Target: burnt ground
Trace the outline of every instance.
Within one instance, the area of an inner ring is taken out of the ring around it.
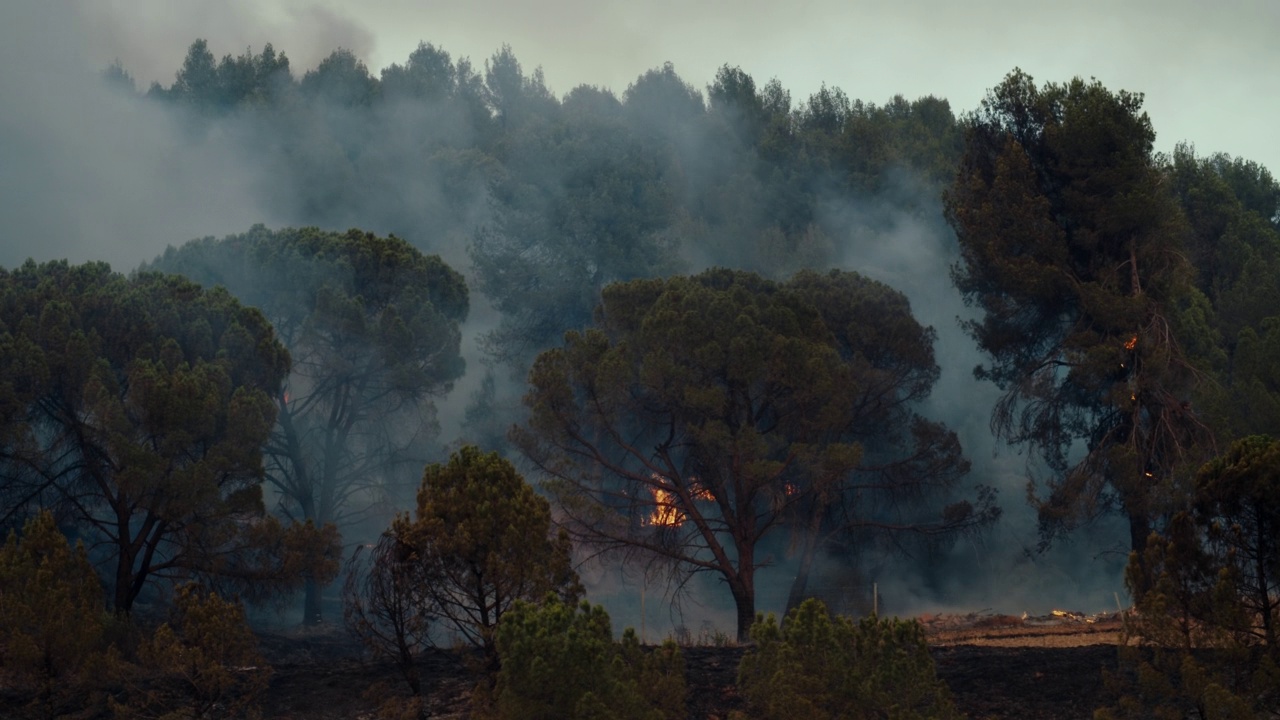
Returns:
[[[999,646],[967,644],[961,639],[958,644],[935,645],[932,651],[937,663],[939,677],[950,686],[959,709],[972,720],[1077,720],[1091,717],[1093,709],[1106,702],[1103,692],[1102,669],[1116,666],[1115,644],[1064,646]],[[339,634],[302,637],[264,636],[263,651],[276,669],[263,709],[263,717],[287,720],[373,720],[374,699],[364,697],[369,687],[386,682],[393,693],[405,692],[406,687],[391,665],[363,662],[358,648]],[[731,711],[742,708],[735,686],[737,664],[746,649],[739,647],[693,647],[684,649],[689,689],[690,719],[724,720]],[[466,718],[472,679],[458,654],[440,651],[427,658],[424,677],[432,689],[429,710],[432,718]]]

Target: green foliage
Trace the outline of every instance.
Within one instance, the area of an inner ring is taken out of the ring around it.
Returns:
[[[246,621],[243,608],[238,601],[228,601],[197,585],[189,584],[178,589],[172,619],[155,630],[154,635],[143,642],[138,654],[139,664],[124,702],[116,705],[116,716],[123,718],[158,718],[162,720],[180,720],[210,717],[259,717],[258,700],[267,687],[272,671],[257,650],[257,641]]]
[[[271,231],[259,225],[242,235],[198,240],[168,251],[149,266],[180,273],[201,283],[224,286],[244,302],[261,308],[294,359],[288,381],[274,397],[278,418],[267,448],[266,480],[282,494],[285,513],[323,526],[330,523],[345,526],[363,517],[370,503],[395,504],[412,481],[410,460],[426,458],[425,443],[437,433],[433,400],[447,392],[463,371],[458,324],[467,316],[468,294],[462,278],[437,257],[424,255],[402,240],[361,232],[331,233],[312,228]],[[308,623],[319,621],[318,582],[311,582],[303,616]]]
[[[914,404],[927,395],[938,375],[932,351],[933,332],[917,324],[903,295],[851,272],[801,273],[785,284],[743,272],[712,270],[697,276],[618,283],[605,288],[594,329],[566,334],[564,346],[539,355],[530,375],[529,422],[512,437],[551,479],[548,486],[564,510],[571,530],[584,540],[607,549],[644,553],[670,562],[680,572],[716,572],[726,581],[738,607],[737,637],[744,641],[754,616],[755,549],[763,538],[783,527],[795,531],[803,566],[797,584],[802,595],[809,562],[823,542],[851,527],[907,527],[940,531],[972,526],[994,516],[987,505],[952,513],[948,522],[931,517],[925,499],[952,486],[969,469],[953,433],[914,414]]]
[[[259,105],[276,101],[282,91],[292,83],[288,59],[283,53],[277,54],[269,42],[257,56],[249,51],[238,57],[227,55],[217,62],[204,39],[198,39],[191,45],[172,86],[166,90],[154,85],[150,93],[156,97],[163,97],[206,115],[217,116],[247,105]],[[115,77],[128,80],[128,85],[132,88],[132,79],[120,67]]]
[[[578,606],[551,595],[540,605],[517,601],[497,630],[497,644],[501,665],[492,698],[481,695],[477,716],[499,720],[531,720],[615,718],[621,720],[675,720],[686,717],[684,667],[679,648],[670,642],[646,654],[639,646],[634,633],[628,630],[620,644],[614,641],[608,615],[602,607],[583,602]]]
[[[583,592],[571,562],[571,547],[565,532],[553,532],[549,504],[532,489],[510,463],[496,453],[484,454],[471,445],[452,454],[447,464],[432,464],[425,468],[415,516],[399,516],[381,538],[367,560],[354,557],[344,594],[347,625],[373,652],[394,662],[416,696],[424,687],[416,664],[421,651],[441,638],[453,638],[483,651],[484,671],[493,674],[499,665],[495,631],[517,601],[535,601],[551,593],[572,604]]]
[[[29,701],[26,709],[34,716],[53,718],[72,711],[76,702],[84,703],[78,693],[101,667],[104,606],[102,588],[81,544],[72,549],[55,525],[52,515],[45,511],[26,522],[21,537],[11,532],[5,545],[0,548],[0,685]]]
[[[494,631],[517,600],[534,601],[552,592],[571,604],[583,593],[571,561],[571,547],[567,534],[553,531],[549,503],[535,492],[509,462],[495,452],[485,453],[471,445],[451,454],[448,464],[432,464],[425,468],[414,520],[403,517],[394,522],[391,532],[414,550],[425,574],[425,595],[448,629],[475,647],[483,648],[490,659],[496,655]]]
[[[958,175],[946,195],[946,214],[960,241],[961,258],[952,275],[967,302],[984,313],[965,327],[992,362],[976,371],[977,378],[993,380],[1005,393],[993,413],[993,426],[1006,440],[1028,445],[1051,472],[1046,494],[1032,489],[1041,520],[1042,545],[1115,505],[1129,518],[1133,548],[1142,548],[1152,519],[1178,505],[1180,484],[1203,455],[1209,434],[1188,405],[1198,377],[1175,336],[1179,308],[1189,294],[1191,273],[1182,249],[1189,230],[1153,152],[1154,131],[1138,94],[1109,91],[1099,83],[1077,80],[1038,87],[1027,74],[1015,69],[966,121],[965,152]],[[1074,452],[1083,445],[1088,450],[1082,461]]]
[[[8,518],[21,517],[40,506],[52,508],[102,551],[117,612],[128,612],[137,596],[155,578],[259,570],[246,565],[262,555],[246,542],[263,520],[261,451],[277,413],[272,402],[289,367],[289,356],[260,312],[243,306],[223,290],[204,291],[183,278],[143,272],[126,279],[99,262],[73,267],[64,262],[29,263],[11,272],[0,272],[0,425],[0,497]],[[256,576],[265,586],[295,580],[265,572]]]
[[[1108,679],[1119,699],[1114,707],[1099,710],[1098,718],[1178,717],[1225,718],[1277,717],[1280,695],[1280,541],[1280,442],[1256,435],[1234,443],[1224,455],[1203,466],[1196,479],[1196,501],[1190,510],[1176,515],[1163,535],[1153,535],[1143,556],[1131,555],[1126,581],[1136,596],[1135,612],[1126,623],[1121,653],[1123,673]]]
[[[1196,287],[1204,298],[1195,312],[1208,328],[1197,333],[1189,352],[1216,382],[1204,384],[1196,401],[1222,441],[1260,433],[1280,435],[1280,377],[1272,360],[1280,344],[1280,186],[1266,169],[1245,160],[1222,155],[1197,157],[1193,148],[1182,144],[1174,151],[1169,175],[1192,230],[1187,251],[1196,269]]]
[[[938,680],[921,626],[916,622],[869,617],[857,622],[843,616],[831,617],[821,602],[810,598],[790,613],[780,629],[773,615],[758,619],[750,631],[756,648],[743,657],[739,671],[739,689],[747,702],[747,717],[763,720],[807,720],[880,718],[930,720],[959,717],[946,686]]]

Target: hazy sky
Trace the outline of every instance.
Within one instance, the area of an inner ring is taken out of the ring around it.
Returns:
[[[670,60],[684,79],[702,89],[722,64],[739,65],[761,83],[776,75],[799,101],[823,83],[841,87],[852,97],[880,103],[899,92],[909,98],[930,94],[948,98],[956,111],[974,109],[986,90],[1017,65],[1043,81],[1095,76],[1110,88],[1143,91],[1164,151],[1182,139],[1194,142],[1200,152],[1226,151],[1280,170],[1280,143],[1275,136],[1280,110],[1280,5],[1276,0],[1085,0],[1073,2],[1026,0],[678,0],[555,0],[547,3],[524,0],[364,0],[358,4],[341,0],[72,0],[79,9],[86,59],[105,64],[118,57],[144,84],[157,79],[168,84],[193,38],[206,37],[217,55],[257,49],[268,40],[289,54],[299,72],[340,44],[364,58],[374,73],[392,62],[403,62],[420,40],[430,42],[480,65],[505,41],[528,68],[541,65],[551,88],[561,95],[583,82],[621,91],[643,71]]]

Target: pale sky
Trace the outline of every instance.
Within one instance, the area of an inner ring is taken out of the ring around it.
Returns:
[[[340,45],[358,53],[375,73],[392,62],[403,62],[420,41],[430,42],[478,66],[505,42],[529,70],[541,65],[551,89],[562,95],[581,83],[608,87],[620,94],[640,73],[670,60],[685,80],[702,89],[722,64],[739,65],[761,84],[776,76],[799,102],[823,83],[843,88],[850,97],[880,103],[899,93],[910,99],[931,94],[947,98],[956,112],[974,109],[986,91],[1017,65],[1042,82],[1094,76],[1110,88],[1143,92],[1157,132],[1159,149],[1168,151],[1180,140],[1192,141],[1201,153],[1222,151],[1256,160],[1276,172],[1280,165],[1280,144],[1274,130],[1280,123],[1280,6],[1276,0],[1093,0],[1045,2],[1034,0],[734,0],[555,0],[551,2],[394,0],[53,0],[75,4],[86,61],[106,64],[117,57],[145,85],[156,79],[168,85],[192,39],[206,37],[216,55],[259,49],[268,40],[289,55],[298,74]]]

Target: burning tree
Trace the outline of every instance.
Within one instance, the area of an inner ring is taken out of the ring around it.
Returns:
[[[1042,545],[1105,510],[1118,507],[1129,519],[1132,548],[1143,547],[1153,519],[1170,508],[1169,499],[1178,495],[1178,469],[1199,459],[1208,434],[1189,406],[1189,397],[1198,378],[1178,342],[1177,302],[1189,289],[1190,272],[1182,250],[1187,228],[1152,150],[1155,135],[1138,94],[1110,92],[1099,83],[1079,80],[1037,88],[1030,77],[1015,69],[968,120],[964,155],[958,175],[945,197],[947,219],[957,232],[962,255],[952,277],[968,303],[980,307],[985,314],[965,327],[993,362],[974,371],[978,378],[994,381],[1005,393],[993,411],[992,426],[1005,440],[1030,446],[1051,472],[1046,494],[1033,494],[1041,519]]]
[[[854,527],[941,532],[966,527],[995,516],[989,502],[952,504],[939,519],[919,511],[954,485],[968,469],[953,433],[916,415],[911,407],[928,393],[938,375],[932,352],[933,333],[913,320],[905,297],[886,286],[849,272],[803,273],[782,284],[745,272],[712,270],[697,276],[614,284],[605,289],[593,329],[566,334],[564,346],[539,355],[530,375],[529,425],[513,430],[513,438],[544,473],[572,534],[598,547],[664,559],[679,573],[713,572],[724,578],[737,605],[738,637],[744,640],[755,617],[755,575],[763,563],[756,554],[763,539],[783,529],[793,530],[801,565],[797,580],[802,595],[808,567],[825,539]]]
[[[267,447],[267,480],[281,495],[285,515],[343,527],[362,519],[370,507],[392,508],[398,479],[407,491],[424,459],[421,444],[436,433],[432,399],[447,391],[463,372],[458,324],[467,316],[468,294],[463,279],[436,256],[425,256],[398,237],[382,238],[356,230],[340,234],[309,228],[272,231],[258,225],[243,235],[193,241],[178,249],[169,248],[152,266],[225,287],[245,302],[262,308],[294,360],[287,382],[274,396],[278,419]],[[315,623],[321,619],[320,583],[312,581],[306,587],[304,622]]]

